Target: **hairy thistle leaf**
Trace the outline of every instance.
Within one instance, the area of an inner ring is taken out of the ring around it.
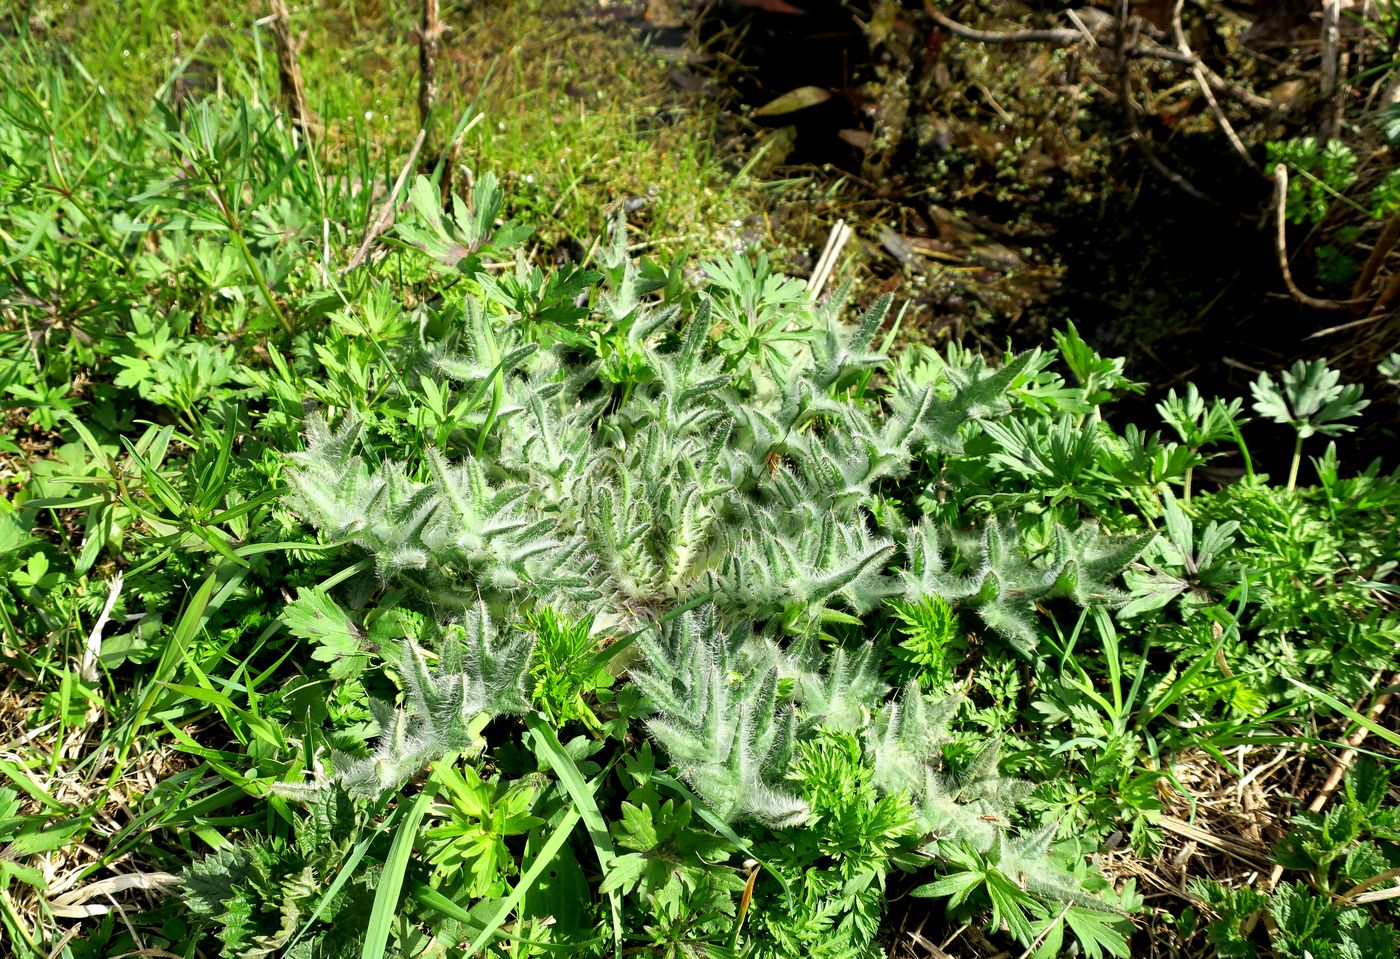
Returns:
[[[660,636],[642,641],[647,667],[633,672],[633,679],[652,700],[658,712],[647,724],[652,736],[663,746],[689,782],[720,817],[732,821],[750,817],[776,827],[802,822],[808,812],[805,803],[775,784],[783,778],[791,751],[796,719],[794,708],[778,704],[777,671],[773,666],[735,673],[743,639],[717,630],[711,610],[687,613],[678,624],[664,628]]]
[[[371,756],[346,762],[336,778],[353,793],[373,796],[402,784],[431,761],[454,754],[478,752],[482,744],[479,732],[491,716],[525,712],[529,707],[527,677],[534,635],[520,630],[511,639],[499,639],[484,605],[468,610],[461,622],[444,629],[436,667],[430,665],[428,652],[410,639],[401,645],[400,670],[405,704],[394,712],[380,711],[381,739]]]

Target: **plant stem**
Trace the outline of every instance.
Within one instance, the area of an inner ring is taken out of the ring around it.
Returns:
[[[294,330],[290,321],[276,301],[258,264],[239,229],[233,229],[232,235],[265,301],[277,317],[284,331],[289,335],[293,334]]]
[[[1243,460],[1247,477],[1252,482],[1255,478],[1255,473],[1252,464],[1252,460],[1238,425],[1232,418],[1229,422],[1229,427],[1235,439]]]
[[[1289,491],[1294,490],[1298,471],[1300,463],[1303,438],[1300,434],[1296,439],[1294,452],[1291,464],[1287,487]]]
[[[288,318],[277,303],[256,260],[247,244],[242,232],[240,219],[236,217],[220,191],[217,181],[212,178],[208,190],[220,212],[264,300],[276,316],[285,332],[289,335],[293,334],[294,330]]]

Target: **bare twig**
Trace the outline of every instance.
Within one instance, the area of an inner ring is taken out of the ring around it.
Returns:
[[[1217,122],[1232,146],[1250,168],[1262,174],[1261,169],[1251,156],[1217,101],[1205,72],[1203,66],[1191,51],[1182,23],[1181,15],[1185,0],[1175,0],[1171,14],[1171,24],[1178,51],[1192,58],[1193,62],[1189,68]]]
[[[934,0],[925,0],[925,10],[934,21],[955,35],[981,43],[1049,43],[1057,45],[1069,45],[1077,42],[1082,38],[1078,30],[1069,28],[1058,28],[1035,30],[1025,30],[1005,32],[980,30],[966,26],[948,17],[934,6]]]
[[[1275,244],[1277,257],[1285,284],[1290,294],[1297,302],[1316,309],[1333,310],[1345,309],[1351,305],[1351,301],[1342,301],[1315,298],[1303,292],[1297,285],[1292,277],[1287,250],[1286,223],[1286,208],[1288,181],[1287,167],[1283,164],[1278,164],[1274,167],[1275,193],[1275,213],[1276,225]]]
[[[381,234],[391,222],[395,205],[426,138],[426,129],[420,129],[409,155],[397,178],[389,195],[380,207],[371,223],[367,226],[366,233],[360,246],[349,262],[340,272],[344,273],[353,270],[363,262],[375,238]]]
[[[1323,129],[1324,136],[1329,139],[1337,136],[1342,129],[1344,112],[1347,101],[1347,92],[1348,86],[1347,79],[1352,53],[1344,49],[1339,58],[1338,72],[1339,80],[1330,104],[1328,113],[1324,121],[1329,125]]]
[[[1167,167],[1157,155],[1151,142],[1141,129],[1137,114],[1137,108],[1132,96],[1130,75],[1127,58],[1120,53],[1117,65],[1118,91],[1130,137],[1150,166],[1166,179],[1191,196],[1209,203],[1214,201],[1179,174]],[[1129,11],[1128,0],[1119,0],[1115,25],[1118,51],[1129,49],[1128,38]]]
[[[1338,68],[1340,13],[1340,0],[1322,0],[1321,43],[1322,47],[1321,78],[1322,93],[1330,96],[1335,90],[1339,79]]]
[[[1321,40],[1322,44],[1321,82],[1324,93],[1331,93],[1336,87],[1338,80],[1338,61],[1340,25],[1340,0],[1322,0]]]
[[[295,42],[291,34],[288,9],[285,0],[271,0],[272,14],[270,24],[275,43],[281,94],[292,123],[301,129],[305,136],[310,137],[308,112],[306,104],[303,82]]]
[[[1352,300],[1359,300],[1368,292],[1385,259],[1400,239],[1400,212],[1389,218],[1357,278],[1352,290]]]
[[[969,27],[948,17],[933,5],[934,0],[925,0],[925,9],[933,20],[953,34],[974,41],[988,43],[1015,43],[1042,42],[1068,46],[1083,38],[1092,46],[1108,50],[1121,51],[1121,57],[1128,59],[1155,59],[1200,71],[1215,92],[1236,99],[1254,109],[1265,110],[1278,108],[1273,101],[1228,81],[1221,77],[1192,53],[1185,53],[1162,46],[1147,38],[1139,38],[1127,49],[1105,37],[1096,37],[1076,10],[1065,11],[1076,27],[1013,31],[985,31]]]
[[[1196,56],[1161,46],[1148,39],[1142,39],[1123,54],[1130,59],[1141,58],[1162,60],[1201,71],[1212,88],[1217,93],[1228,96],[1254,109],[1261,110],[1279,110],[1280,106],[1270,99],[1224,79]]]
[[[420,70],[418,104],[420,119],[420,126],[431,134],[430,123],[438,94],[438,83],[436,73],[436,64],[440,52],[442,31],[439,0],[423,0],[423,13],[420,28]]]

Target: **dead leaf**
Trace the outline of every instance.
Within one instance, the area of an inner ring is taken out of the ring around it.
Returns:
[[[704,89],[705,81],[702,77],[688,70],[676,69],[669,72],[668,79],[673,85],[688,92],[698,92]]]
[[[752,115],[756,117],[781,115],[798,111],[826,102],[831,98],[831,93],[826,89],[815,86],[803,86],[787,92],[755,109]]]
[[[868,131],[853,129],[839,129],[838,136],[841,140],[854,147],[861,150],[868,150],[872,142],[872,135]]]
[[[899,262],[906,266],[923,268],[917,255],[905,238],[887,228],[882,228],[879,235],[878,239],[883,249]]]

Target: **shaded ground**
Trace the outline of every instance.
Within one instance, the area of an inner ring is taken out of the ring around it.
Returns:
[[[1043,44],[984,44],[954,36],[912,3],[788,4],[751,0],[703,6],[696,13],[694,37],[740,38],[728,51],[740,66],[727,76],[743,105],[724,121],[732,137],[751,137],[778,165],[773,175],[803,175],[827,188],[775,204],[772,214],[798,249],[816,250],[838,216],[854,222],[860,239],[856,273],[872,288],[899,274],[915,304],[904,327],[911,337],[933,341],[971,335],[991,346],[1040,344],[1070,320],[1102,351],[1128,357],[1130,375],[1151,384],[1143,405],[1190,378],[1206,392],[1241,396],[1260,370],[1276,369],[1299,357],[1324,356],[1376,390],[1375,363],[1399,343],[1393,318],[1364,330],[1310,340],[1309,335],[1352,316],[1302,306],[1286,292],[1274,246],[1272,181],[1246,163],[1265,163],[1264,140],[1316,133],[1321,108],[1304,95],[1315,78],[1307,40],[1316,24],[1287,5],[1193,5],[1186,9],[1203,57],[1224,76],[1239,74],[1240,102],[1218,98],[1249,146],[1250,162],[1237,155],[1190,75],[1171,61],[1145,60],[1129,65],[1135,117],[1129,123],[1105,55]],[[992,30],[1062,23],[1063,4],[988,4],[1008,19],[987,16],[975,3],[944,8]],[[1292,268],[1303,287],[1316,289],[1315,248],[1327,242],[1327,231],[1292,229]],[[807,88],[830,94],[815,106],[763,116],[785,92]],[[1368,453],[1385,448],[1385,423],[1373,420],[1359,440]],[[1183,187],[1153,168],[1148,149]],[[1364,246],[1380,225],[1366,223],[1359,242]],[[1149,144],[1140,148],[1129,134],[1135,124]],[[1109,14],[1086,3],[1082,16]]]

